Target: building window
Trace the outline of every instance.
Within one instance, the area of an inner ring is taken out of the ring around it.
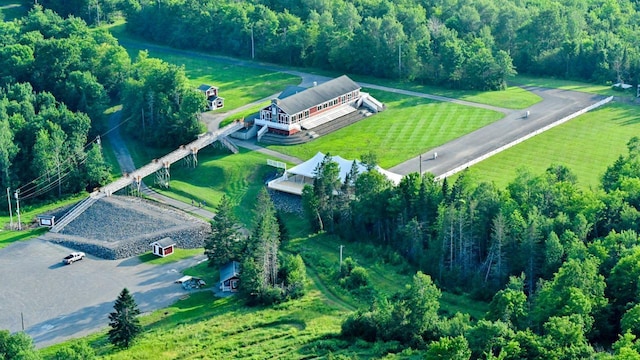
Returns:
[[[306,110],[304,113],[304,117],[307,118],[309,118],[309,110]]]

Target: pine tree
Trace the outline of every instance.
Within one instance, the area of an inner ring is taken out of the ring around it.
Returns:
[[[276,218],[274,206],[267,192],[263,189],[258,195],[255,213],[255,218],[252,233],[248,241],[246,257],[243,262],[241,280],[241,292],[248,296],[248,304],[263,303],[271,303],[277,300],[275,294],[280,291],[278,275],[279,271],[278,252],[280,241],[280,235]]]
[[[110,326],[111,328],[108,333],[109,339],[111,343],[117,346],[126,348],[130,346],[135,337],[142,332],[142,328],[137,317],[140,313],[140,312],[134,299],[126,287],[121,292],[114,305],[115,312],[109,314]]]
[[[209,262],[209,266],[221,266],[232,260],[238,260],[242,246],[242,240],[237,219],[233,212],[233,208],[230,200],[225,194],[222,198],[216,209],[216,215],[211,222],[211,235],[206,241],[204,246]]]

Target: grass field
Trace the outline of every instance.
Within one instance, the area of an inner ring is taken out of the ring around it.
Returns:
[[[626,154],[626,144],[631,137],[640,134],[640,107],[629,105],[613,103],[588,113],[530,139],[471,167],[474,177],[480,180],[493,181],[500,187],[504,187],[515,178],[516,169],[523,166],[527,167],[535,174],[540,174],[553,163],[567,165],[577,175],[579,183],[585,187],[598,187],[599,179],[606,169],[610,165],[622,154]]]
[[[525,86],[531,86],[553,88],[599,94],[609,96],[633,97],[635,94],[635,89],[628,90],[623,92],[613,90],[611,86],[568,80],[548,78],[542,78],[523,75],[517,75],[511,82],[518,85]]]
[[[512,109],[523,109],[541,101],[541,97],[516,86],[509,86],[506,90],[500,91],[487,91],[465,90],[452,89],[406,82],[352,75],[354,79],[361,82],[365,82],[418,92],[442,96],[505,108]]]
[[[364,82],[448,97],[511,109],[522,109],[530,106],[540,101],[541,97],[515,86],[509,86],[505,91],[482,91],[449,89],[441,87],[424,85],[412,82],[403,82],[387,79],[383,79],[353,74],[346,74],[357,81]],[[220,68],[235,68],[235,66],[221,65],[211,60],[203,61],[199,60],[203,55],[196,52],[189,52],[189,55],[178,55],[181,51],[155,44],[153,45],[165,49],[164,51],[150,51],[151,55],[175,64],[186,64],[187,74],[195,86],[208,82],[217,85],[225,81],[217,82],[216,78],[211,79],[205,76],[217,76]],[[127,43],[126,47],[133,59],[139,50],[144,49],[147,42],[137,39],[126,33],[124,22],[110,27],[110,31],[119,39]],[[337,77],[344,74],[338,72],[309,68],[290,68],[295,70],[332,77]],[[221,87],[221,96],[225,97],[225,104],[233,95]],[[256,71],[246,66],[241,72],[247,72],[246,78],[250,77],[251,71]],[[284,90],[284,86],[270,93],[266,92],[263,97]],[[213,75],[207,70],[211,68],[212,62],[215,70]],[[233,104],[230,108],[240,106]],[[242,96],[246,94],[240,93],[236,95]],[[252,101],[245,101],[242,105]],[[300,82],[294,81],[296,85]]]
[[[242,118],[246,119],[253,115],[257,115],[260,110],[270,104],[270,101],[265,101],[249,108],[249,109],[236,113],[226,118],[220,123],[219,127],[223,127],[229,124],[236,119]]]
[[[154,265],[161,265],[175,262],[201,254],[203,254],[203,248],[195,249],[187,249],[175,248],[173,253],[169,256],[165,257],[160,257],[154,254],[150,251],[138,256],[141,262]]]
[[[10,21],[23,16],[27,14],[28,7],[20,1],[12,0],[0,0],[0,19],[6,21]]]
[[[309,159],[319,151],[340,156],[347,159],[355,159],[370,151],[374,151],[379,159],[379,165],[385,168],[396,165],[434,147],[438,146],[502,118],[504,114],[493,111],[431,100],[378,91],[369,91],[372,95],[387,105],[386,110],[336,132],[323,136],[308,143],[294,146],[269,146],[270,149],[297,157],[304,160]]]
[[[223,194],[230,198],[236,206],[236,213],[245,224],[250,223],[257,194],[263,186],[264,178],[275,169],[266,165],[267,156],[259,153],[241,149],[239,154],[231,154],[226,150],[216,150],[209,147],[200,151],[198,155],[198,167],[194,169],[181,166],[175,166],[171,168],[171,188],[167,190],[157,189],[160,193],[187,203],[192,199],[198,202],[204,202],[207,210],[214,211]]]
[[[194,89],[203,83],[219,87],[221,97],[225,98],[225,108],[216,111],[221,112],[227,111],[272,95],[282,91],[287,85],[296,85],[300,83],[300,78],[292,75],[264,70],[228,64],[216,61],[200,53],[190,51],[186,56],[180,51],[154,44],[154,49],[149,51],[150,56],[161,59],[169,63],[180,65],[184,65],[187,76]],[[120,24],[110,28],[111,32],[121,41],[133,60],[137,56],[138,52],[148,48],[147,43],[135,39],[126,34],[124,30],[125,24]]]
[[[87,193],[82,193],[49,203],[31,203],[28,201],[21,201],[21,210],[20,212],[23,231],[11,230],[3,230],[9,228],[11,219],[7,212],[2,212],[6,216],[0,216],[0,250],[14,242],[26,240],[39,236],[48,230],[47,228],[36,227],[36,219],[37,215],[45,213],[61,207],[69,206],[76,203],[86,197]],[[12,211],[14,224],[17,226],[18,219],[14,202]],[[8,206],[5,202],[3,206]]]

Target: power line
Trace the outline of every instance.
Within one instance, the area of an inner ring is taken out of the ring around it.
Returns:
[[[22,186],[16,190],[21,194],[20,198],[23,200],[39,196],[53,189],[60,184],[61,184],[63,179],[67,178],[78,166],[84,164],[87,159],[86,155],[81,161],[77,161],[77,156],[71,155],[57,165],[57,169],[51,169],[35,179]],[[133,117],[129,117],[126,119],[121,121],[110,129],[103,133],[97,136],[86,144],[82,149],[83,152],[89,147],[96,143],[100,145],[101,138],[120,128],[125,123],[133,119]],[[46,178],[47,179],[53,178],[44,183],[40,181]],[[61,166],[63,170],[59,170]]]

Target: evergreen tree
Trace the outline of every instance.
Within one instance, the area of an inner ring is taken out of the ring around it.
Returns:
[[[209,266],[221,266],[232,260],[240,260],[240,253],[242,246],[242,240],[237,219],[233,211],[232,203],[226,195],[223,195],[216,209],[216,214],[211,223],[211,234],[204,244],[205,252],[209,261]]]
[[[247,245],[247,252],[243,264],[240,285],[242,294],[246,296],[249,304],[270,303],[277,301],[282,294],[281,289],[278,285],[280,281],[278,277],[279,271],[278,251],[280,242],[280,236],[274,206],[266,190],[264,189],[258,194],[253,230]]]
[[[108,333],[109,339],[111,343],[117,346],[126,348],[130,346],[135,337],[142,332],[142,328],[137,317],[140,313],[140,311],[134,299],[127,288],[123,288],[114,305],[115,312],[109,313],[110,326],[111,328]]]

